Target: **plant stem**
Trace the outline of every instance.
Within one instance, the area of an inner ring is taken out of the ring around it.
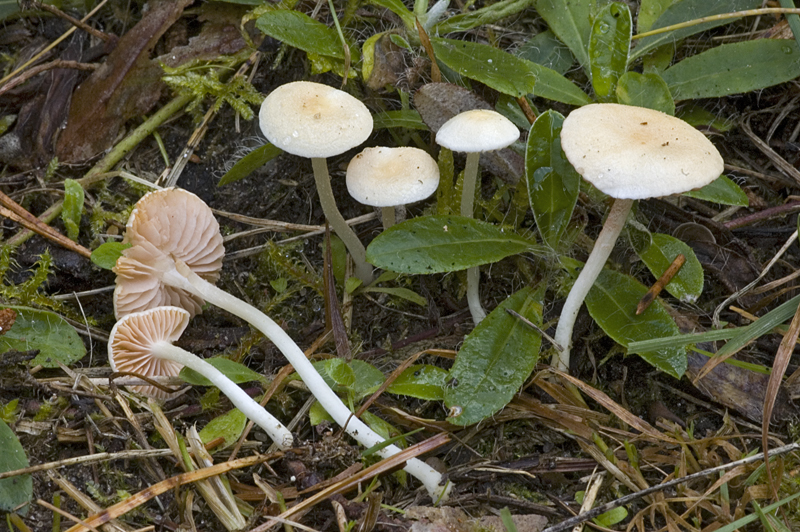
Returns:
[[[565,301],[558,323],[554,338],[556,343],[563,347],[563,352],[554,354],[551,364],[557,365],[560,370],[568,372],[569,369],[573,327],[579,311],[588,293],[605,264],[625,223],[632,206],[634,200],[626,199],[615,199],[604,225],[584,266],[573,285]]]
[[[460,210],[461,215],[465,217],[472,218],[474,214],[474,203],[480,155],[479,151],[474,153],[467,153],[466,162],[462,187],[462,196]],[[467,270],[467,298],[470,311],[474,324],[477,325],[486,317],[486,312],[482,307],[480,302],[479,281],[480,276],[479,267],[472,267]]]
[[[236,298],[201,278],[180,261],[176,261],[176,268],[162,275],[163,282],[177,288],[181,288],[245,320],[269,338],[284,355],[311,392],[324,408],[345,431],[365,447],[372,447],[383,442],[383,438],[352,414],[350,410],[325,382],[302,351],[285,331],[271,319],[254,307]],[[411,458],[406,464],[405,470],[423,483],[434,501],[446,498],[450,488],[449,482],[447,487],[439,485],[442,480],[441,474],[420,460]],[[384,458],[401,452],[397,446],[390,445],[377,452]]]
[[[337,208],[330,181],[327,165],[325,158],[312,158],[312,164],[314,176],[323,212],[333,230],[341,239],[350,253],[355,264],[355,274],[366,286],[372,282],[372,266],[366,262],[366,252],[363,245],[355,233],[348,225]]]
[[[275,418],[264,408],[256,402],[237,385],[208,362],[185,350],[162,340],[154,345],[153,352],[154,356],[173,361],[195,371],[208,379],[249,419],[266,431],[269,436],[282,451],[291,448],[293,443],[292,433],[279,421]]]

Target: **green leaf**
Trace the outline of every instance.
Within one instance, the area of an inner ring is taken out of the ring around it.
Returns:
[[[431,34],[442,35],[446,35],[451,33],[467,31],[476,27],[488,24],[492,24],[500,20],[514,15],[521,12],[534,4],[534,0],[502,0],[497,2],[484,4],[484,7],[451,16],[446,17],[432,28]]]
[[[265,145],[256,148],[235,163],[233,167],[224,174],[219,181],[218,186],[226,185],[243,179],[282,153],[282,150],[267,142]]]
[[[272,10],[260,16],[256,22],[256,27],[262,32],[291,46],[307,52],[343,60],[345,57],[341,42],[336,31],[304,14],[296,11],[286,10]]]
[[[460,414],[447,418],[450,423],[463,426],[479,422],[503,408],[511,399],[530,374],[538,360],[541,341],[541,334],[505,310],[512,309],[535,324],[541,325],[542,302],[543,291],[527,287],[509,297],[489,314],[466,338],[449,373],[449,386],[445,386],[445,403],[451,410],[460,408]]]
[[[12,350],[24,351],[31,350],[37,350],[41,352],[32,360],[31,365],[41,365],[47,368],[57,368],[59,362],[68,366],[84,357],[86,353],[85,346],[73,327],[60,316],[53,312],[18,306],[10,306],[17,314],[13,327],[0,337],[0,353]]]
[[[265,384],[269,383],[268,379],[259,373],[239,363],[224,357],[212,357],[205,360],[235,383],[238,384],[256,381]],[[179,372],[179,377],[186,382],[192,385],[201,386],[214,386],[208,379],[191,369],[185,367]]]
[[[413,365],[404,370],[402,374],[386,389],[390,393],[407,396],[425,400],[442,400],[444,397],[444,387],[447,380],[448,372],[438,367],[429,365]]]
[[[376,237],[367,248],[367,260],[377,267],[391,271],[414,274],[430,274],[464,270],[471,267],[496,262],[508,256],[536,249],[535,245],[518,235],[506,232],[501,228],[488,223],[460,216],[426,216],[405,221],[390,228]]]
[[[617,507],[604,513],[593,519],[593,522],[603,527],[609,528],[626,519],[628,515],[627,510],[623,507]]]
[[[405,299],[422,307],[428,307],[428,302],[424,297],[409,289],[401,287],[365,287],[362,291],[362,293],[384,293]]]
[[[626,105],[642,107],[657,110],[673,116],[675,112],[675,104],[667,84],[659,74],[655,73],[640,74],[635,72],[626,72],[618,81],[616,88],[616,94],[618,103]]]
[[[654,23],[676,0],[641,0],[637,16],[637,32],[642,33],[649,31]]]
[[[796,42],[782,39],[757,39],[742,42],[722,45],[683,60],[666,70],[663,75],[675,100],[706,98],[714,98],[734,94],[754,91],[788,81],[800,76],[800,51]]]
[[[677,116],[694,127],[711,127],[720,132],[727,132],[737,125],[737,121],[731,117],[723,117],[706,110],[698,104],[691,103],[683,104]]]
[[[241,435],[247,423],[247,418],[239,409],[234,409],[226,413],[211,420],[199,433],[201,441],[206,444],[220,437],[224,438],[224,444],[216,449],[219,450],[226,448],[235,443]]]
[[[681,0],[672,4],[652,25],[649,29],[650,31],[701,18],[708,16],[756,8],[761,4],[760,0]],[[726,19],[724,20],[712,21],[683,28],[669,32],[642,38],[631,52],[630,62],[641,56],[662,45],[672,43],[694,34],[716,27],[730,23],[737,19]]]
[[[535,79],[535,95],[539,97],[572,105],[583,105],[591,103],[589,96],[569,80],[557,72],[544,66],[526,61],[527,66],[534,75]]]
[[[575,60],[570,51],[561,41],[557,39],[552,31],[548,30],[543,32],[538,33],[522,44],[515,52],[517,56],[521,58],[543,66],[556,72],[561,75],[565,74],[570,68]]]
[[[28,508],[27,503],[32,499],[33,491],[32,479],[30,473],[0,480],[0,512],[13,512],[18,506],[23,505],[17,512],[22,515],[27,514]],[[0,473],[26,468],[29,464],[25,451],[15,434],[5,422],[0,420],[0,462]]]
[[[524,61],[509,53],[491,46],[465,41],[440,38],[430,38],[437,59],[463,76],[480,82],[499,92],[517,97],[523,96],[533,92],[536,77]]]
[[[76,241],[79,235],[80,223],[84,205],[84,191],[79,182],[71,179],[64,180],[65,195],[62,207],[61,217],[67,230],[67,235],[69,239]]]
[[[353,360],[348,363],[340,359],[335,358],[314,363],[314,366],[329,386],[339,393],[351,393],[355,401],[375,392],[385,380],[383,373],[372,365],[359,360]]]
[[[698,199],[728,205],[745,206],[749,206],[749,199],[739,186],[727,177],[723,175],[706,186],[694,191],[685,192],[684,195]]]
[[[585,67],[589,65],[588,44],[592,25],[593,11],[595,0],[537,0],[536,5],[537,12],[544,18],[550,28],[563,43],[567,45],[581,66]]]
[[[630,342],[639,341],[651,338],[673,336],[679,333],[678,327],[660,301],[656,300],[639,317],[635,313],[638,302],[647,293],[647,288],[631,277],[608,269],[604,269],[589,292],[585,301],[591,316],[607,335],[623,346],[627,346]],[[653,352],[647,352],[638,354],[655,367],[677,378],[683,375],[687,366],[687,356],[685,348],[671,348]]]
[[[402,0],[369,0],[369,3],[380,7],[384,7],[395,14],[400,17],[408,31],[412,32],[416,31],[415,21],[416,19],[414,14],[403,4]]]
[[[618,78],[625,73],[632,32],[632,21],[630,11],[625,4],[614,2],[604,7],[598,14],[593,23],[589,41],[589,55],[591,75],[593,89],[599,100],[604,101],[611,101],[614,95]]]
[[[580,176],[568,162],[561,148],[560,133],[564,118],[559,112],[550,110],[538,116],[531,128],[527,141],[525,174],[529,193],[529,201],[540,233],[544,242],[554,249],[559,247],[560,239],[570,220],[576,203],[580,185]]]
[[[93,252],[92,250],[91,259],[92,263],[104,269],[110,270],[115,267],[117,260],[125,249],[131,247],[131,243],[113,242],[107,242],[97,247]]]
[[[331,417],[320,403],[316,400],[309,409],[309,420],[312,426],[316,426],[325,421],[335,423],[335,420]]]
[[[344,360],[336,358],[325,360],[325,371],[331,378],[336,385],[347,388],[351,387],[355,383],[356,379],[355,375],[351,367]]]
[[[429,130],[428,126],[423,122],[419,113],[415,110],[397,110],[395,111],[386,111],[375,114],[373,118],[374,124],[374,129],[403,128],[418,130]]]
[[[683,254],[687,260],[679,271],[665,287],[670,294],[682,301],[691,303],[696,301],[702,293],[704,277],[702,266],[699,262],[693,250],[685,243],[669,235],[658,233],[652,233],[647,246],[638,248],[635,243],[640,239],[631,238],[637,252],[654,277],[659,278],[670,265],[678,254]],[[634,230],[633,226],[629,223],[629,230]]]

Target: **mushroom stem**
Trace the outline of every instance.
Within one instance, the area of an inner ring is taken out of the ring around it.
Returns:
[[[396,221],[396,211],[394,205],[390,207],[381,207],[381,218],[384,229],[387,229],[395,225]]]
[[[356,276],[366,285],[372,282],[372,266],[366,262],[366,253],[365,248],[355,233],[346,222],[337,207],[330,182],[330,178],[325,158],[311,158],[315,181],[321,205],[325,216],[334,232],[340,237],[353,258]]]
[[[282,451],[291,448],[293,443],[292,433],[279,421],[275,418],[231,380],[208,362],[181,348],[162,340],[153,345],[153,356],[173,361],[195,371],[208,379],[249,419],[266,431],[269,436]]]
[[[384,439],[351,413],[342,401],[325,382],[302,351],[285,331],[270,318],[252,306],[236,298],[200,277],[192,271],[181,261],[176,261],[175,268],[162,275],[162,281],[174,287],[183,289],[249,322],[274,343],[277,348],[281,351],[309,389],[323,407],[345,431],[360,443],[368,448],[384,442]],[[452,484],[440,485],[443,476],[434,469],[418,459],[414,458],[406,462],[405,470],[423,483],[434,501],[446,499]],[[388,457],[401,452],[396,445],[389,445],[377,452],[381,457]]]
[[[554,339],[556,344],[563,347],[563,351],[554,354],[551,364],[557,364],[558,369],[569,372],[570,362],[570,352],[572,344],[572,334],[575,321],[586,296],[603,268],[625,223],[632,206],[634,200],[626,199],[616,199],[611,208],[604,225],[585,264],[573,285],[565,301],[558,323]]]
[[[460,210],[462,216],[472,218],[474,214],[474,202],[479,164],[480,152],[472,152],[467,154],[462,187],[462,196]],[[480,274],[478,266],[467,269],[467,298],[470,311],[474,324],[477,325],[486,317],[486,311],[482,308],[480,300],[479,283]]]

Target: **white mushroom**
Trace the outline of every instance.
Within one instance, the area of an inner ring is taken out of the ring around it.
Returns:
[[[330,178],[325,158],[338,155],[363,143],[372,132],[373,122],[371,114],[363,103],[343,91],[318,83],[300,81],[282,85],[270,93],[263,102],[259,114],[260,128],[270,142],[286,152],[303,157],[311,158],[314,175],[322,209],[332,228],[344,243],[354,260],[357,277],[367,284],[372,281],[372,268],[366,261],[365,248],[338,210],[330,183]]]
[[[454,151],[467,153],[464,175],[460,214],[466,217],[473,217],[475,192],[476,188],[480,153],[504,148],[515,142],[520,137],[520,132],[512,122],[497,112],[483,109],[477,109],[460,113],[443,124],[436,135],[436,142],[442,146]],[[469,307],[475,326],[487,315],[480,303],[479,284],[479,267],[472,267],[467,271],[467,297]]]
[[[713,144],[701,133],[684,121],[661,112],[644,108],[614,104],[590,104],[571,112],[564,121],[561,133],[561,146],[566,156],[577,172],[597,188],[615,199],[593,249],[565,301],[555,335],[555,342],[564,348],[558,357],[558,369],[568,370],[574,322],[585,297],[605,264],[624,225],[634,200],[676,194],[703,187],[718,178],[723,170],[723,160]]]
[[[385,229],[395,224],[395,207],[423,200],[435,193],[439,183],[439,169],[435,160],[424,150],[411,147],[378,147],[367,148],[353,158],[347,167],[346,182],[349,193],[355,199],[363,204],[381,208],[382,219]]]
[[[110,365],[114,371],[130,371],[146,376],[176,374],[185,366],[204,376],[215,386],[221,390],[242,413],[267,432],[271,439],[283,450],[291,448],[294,438],[289,430],[227,377],[208,362],[172,344],[184,331],[190,319],[190,313],[182,308],[163,306],[126,315],[115,324],[109,336],[108,350]],[[136,391],[154,395],[147,387],[132,387]]]

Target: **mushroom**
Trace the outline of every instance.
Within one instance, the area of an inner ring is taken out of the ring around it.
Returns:
[[[210,252],[202,250],[211,233],[210,227],[218,228],[210,210],[200,198],[182,189],[170,188],[147,193],[137,204],[128,222],[126,239],[133,246],[124,250],[114,269],[117,274],[117,287],[115,291],[115,307],[117,311],[134,308],[138,311],[160,305],[166,294],[179,300],[198,302],[207,301],[247,321],[273,342],[286,358],[323,407],[346,432],[368,448],[385,441],[351,412],[325,382],[302,351],[283,329],[267,316],[251,305],[232,296],[204,279],[189,266],[190,261]],[[450,486],[439,486],[442,475],[418,459],[407,461],[406,471],[420,480],[435,500],[447,495]],[[378,452],[385,457],[401,452],[395,445],[388,445]],[[208,273],[208,260],[199,260],[204,272]],[[192,253],[184,254],[188,242],[193,242]]]
[[[453,151],[467,153],[463,183],[460,213],[466,217],[473,217],[474,201],[480,154],[482,152],[497,150],[507,147],[519,138],[520,132],[512,122],[494,110],[476,109],[458,114],[443,124],[436,135],[436,143]],[[479,286],[479,267],[474,267],[467,270],[467,297],[469,307],[475,326],[487,316],[480,303]]]
[[[294,438],[289,430],[231,380],[209,363],[194,354],[171,344],[178,339],[188,324],[191,315],[186,309],[170,306],[162,306],[126,315],[115,324],[109,336],[108,350],[110,365],[114,371],[131,371],[145,376],[166,375],[176,375],[182,367],[188,367],[205,377],[221,390],[242,413],[267,432],[271,439],[283,450],[291,448]],[[154,395],[147,387],[129,387],[148,395]]]
[[[356,275],[365,285],[372,281],[372,267],[366,261],[365,248],[338,210],[331,186],[326,157],[338,155],[363,143],[371,134],[373,127],[373,118],[364,104],[346,92],[318,83],[300,81],[282,85],[270,93],[263,102],[259,114],[260,128],[270,142],[279,148],[294,155],[311,158],[314,176],[322,209],[333,230],[341,238],[354,260]]]
[[[420,201],[429,197],[436,191],[439,181],[439,169],[435,160],[424,150],[411,147],[376,147],[367,148],[353,158],[347,167],[346,182],[349,193],[355,199],[363,204],[381,208],[381,215],[384,228],[388,228],[395,224],[395,207]]]
[[[567,158],[579,174],[597,188],[615,199],[591,253],[569,293],[562,310],[555,335],[555,342],[564,348],[560,355],[556,353],[559,369],[568,371],[574,322],[585,297],[605,264],[624,225],[634,200],[658,197],[685,192],[705,186],[719,177],[723,171],[723,160],[713,144],[701,133],[686,122],[661,112],[645,108],[606,103],[587,105],[571,112],[564,121],[561,133],[561,146]]]

